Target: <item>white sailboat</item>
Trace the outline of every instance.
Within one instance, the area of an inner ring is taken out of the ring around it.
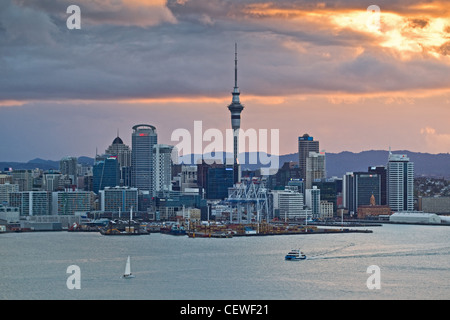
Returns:
[[[128,256],[126,265],[125,270],[123,277],[123,278],[127,278],[127,279],[136,277],[131,273],[131,267],[130,256]]]

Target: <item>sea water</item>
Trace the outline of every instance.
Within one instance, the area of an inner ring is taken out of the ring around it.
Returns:
[[[450,299],[450,226],[391,225],[387,224],[379,227],[372,227],[373,233],[355,233],[261,236],[225,238],[192,238],[155,233],[141,236],[104,236],[95,232],[37,232],[0,234],[0,299],[35,299],[54,300],[89,299],[196,300],[290,300],[345,299]],[[308,257],[302,261],[285,261],[284,257],[290,249],[300,248]],[[67,269],[71,266],[78,266],[79,288],[70,288],[67,281],[72,275]],[[378,266],[379,288],[369,287],[368,280],[372,276],[369,266]],[[131,270],[136,278],[122,279],[128,255],[131,257]]]

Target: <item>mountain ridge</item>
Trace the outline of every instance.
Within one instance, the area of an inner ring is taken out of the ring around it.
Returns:
[[[336,176],[340,177],[347,172],[367,171],[369,166],[387,165],[388,159],[389,151],[383,150],[367,150],[359,152],[344,151],[337,153],[326,153],[326,168],[328,177]],[[397,150],[391,152],[397,154],[406,154],[415,165],[415,176],[450,177],[450,153],[444,153],[434,154],[418,152],[413,152],[406,150]],[[0,162],[0,169],[4,169],[12,167],[14,169],[32,169],[39,168],[44,170],[59,169],[59,161],[47,160],[39,158],[35,158],[26,162],[8,162],[6,161]],[[298,162],[298,153],[289,153],[291,154],[280,155],[278,159],[279,168],[286,162]],[[257,157],[257,163],[253,164],[242,165],[242,169],[247,169],[254,170],[262,166],[260,162],[260,157]],[[95,159],[81,155],[78,162],[92,165]],[[245,153],[246,159],[250,159],[252,153]],[[189,160],[192,155],[188,156]],[[269,154],[265,156],[271,157]],[[205,155],[205,159],[209,158]]]

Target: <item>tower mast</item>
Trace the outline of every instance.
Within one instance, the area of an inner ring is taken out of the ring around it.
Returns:
[[[231,115],[231,121],[233,132],[233,139],[234,137],[233,146],[233,159],[234,179],[234,183],[240,182],[241,176],[240,167],[238,159],[239,155],[239,141],[240,119],[241,119],[240,115],[244,107],[240,102],[239,94],[240,94],[237,82],[237,47],[237,43],[235,43],[235,83],[234,88],[232,94],[232,103],[227,107],[230,111]]]

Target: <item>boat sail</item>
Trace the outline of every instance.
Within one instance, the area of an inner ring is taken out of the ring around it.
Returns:
[[[125,270],[123,277],[124,278],[132,278],[136,277],[131,273],[131,267],[130,256],[128,256],[126,265]]]

